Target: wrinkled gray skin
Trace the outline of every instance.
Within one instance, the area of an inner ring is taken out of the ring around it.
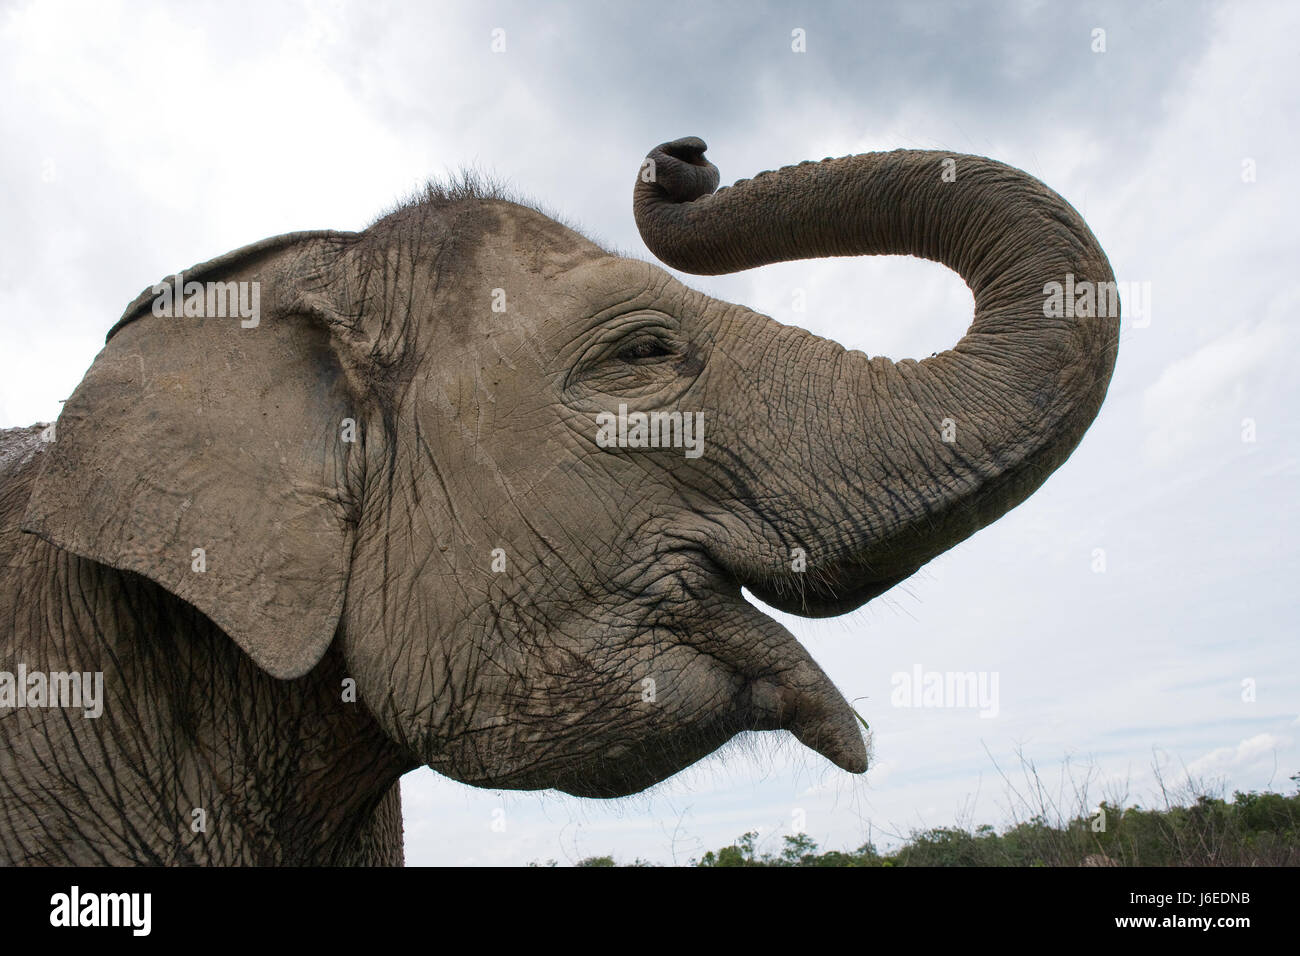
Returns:
[[[957,181],[943,182],[942,154],[899,150],[789,167],[721,191],[698,139],[661,146],[634,191],[635,216],[650,250],[677,269],[714,274],[815,255],[914,254],[946,263],[968,280],[976,300],[975,324],[954,349],[920,362],[873,358],[693,291],[653,264],[617,257],[534,210],[467,190],[431,192],[360,233],[306,233],[265,241],[186,272],[186,280],[260,281],[263,313],[256,329],[231,318],[156,318],[147,291],[119,323],[44,443],[37,428],[5,432],[0,456],[0,669],[103,671],[106,701],[97,720],[67,708],[0,710],[0,859],[18,863],[400,863],[399,776],[421,764],[474,786],[610,797],[637,792],[695,762],[741,731],[784,728],[850,773],[867,769],[865,740],[847,704],[788,631],[741,599],[741,586],[788,612],[823,617],[856,608],[1023,500],[1072,452],[1102,401],[1115,359],[1118,318],[1044,319],[1045,282],[1113,279],[1104,254],[1076,211],[1032,177],[984,158],[956,156]],[[619,407],[704,413],[704,452],[598,447],[595,415]],[[792,571],[792,549],[805,549],[807,571]],[[344,701],[344,678],[356,679],[357,702]],[[956,441],[941,440],[943,419],[956,423]],[[206,571],[193,570],[193,549],[204,548]]]

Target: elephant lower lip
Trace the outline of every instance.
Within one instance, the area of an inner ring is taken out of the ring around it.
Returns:
[[[710,647],[709,652],[733,664],[737,672],[747,677],[745,688],[736,700],[743,730],[787,730],[803,744],[850,773],[864,773],[868,767],[868,756],[860,719],[796,637],[782,625],[742,597],[741,586],[748,586],[728,568],[728,563],[705,551],[702,561],[733,601],[732,608],[742,623],[722,645]],[[773,602],[774,607],[806,616],[823,616],[850,611],[907,576],[861,585],[850,600],[855,602],[839,611],[824,606],[812,611],[805,600],[794,610]]]
[[[735,730],[788,730],[802,743],[850,773],[862,773],[867,769],[868,757],[860,722],[846,700],[800,642],[786,627],[744,599],[736,586],[729,616],[731,627],[716,626],[712,631],[713,641],[703,648],[717,659],[728,662],[745,681],[734,701]]]
[[[783,729],[789,731],[803,744],[850,773],[864,773],[868,765],[867,753],[857,718],[841,694],[824,677],[814,692],[800,691],[768,679],[753,681],[749,687],[751,713],[755,716],[756,729]]]
[[[860,723],[845,699],[790,632],[780,624],[737,596],[728,616],[730,627],[710,629],[715,639],[702,650],[719,668],[720,679],[735,681],[730,707],[667,737],[642,738],[629,749],[602,753],[579,772],[570,771],[558,780],[538,773],[528,783],[492,784],[499,787],[530,789],[550,786],[580,797],[607,798],[626,796],[652,786],[710,754],[735,735],[743,732],[783,730],[850,774],[866,772],[868,755]],[[716,640],[720,629],[732,635],[726,640]]]
[[[555,788],[574,796],[600,799],[617,798],[636,793],[661,781],[708,755],[736,734],[744,732],[782,730],[792,733],[800,742],[850,773],[864,773],[868,765],[867,751],[855,717],[846,701],[823,676],[820,683],[801,690],[769,677],[749,681],[735,699],[735,708],[728,717],[699,726],[681,739],[644,742],[645,746],[620,753],[616,758],[607,754],[579,774],[568,774],[559,781],[519,783],[494,782],[492,786],[513,789]]]

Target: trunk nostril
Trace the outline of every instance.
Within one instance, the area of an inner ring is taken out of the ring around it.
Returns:
[[[665,196],[671,203],[688,203],[712,193],[717,189],[720,179],[719,171],[704,155],[708,145],[697,137],[685,137],[660,145],[650,152],[640,174],[637,186],[638,194],[656,195],[662,200]]]
[[[705,166],[709,164],[704,158],[704,154],[707,149],[707,144],[702,140],[696,137],[687,137],[665,144],[660,147],[668,156],[696,166]]]

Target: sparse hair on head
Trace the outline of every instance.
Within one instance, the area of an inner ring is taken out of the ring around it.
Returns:
[[[373,227],[384,220],[417,208],[440,210],[464,201],[496,200],[530,205],[518,198],[506,183],[489,173],[474,169],[461,169],[452,173],[444,180],[430,179],[423,185],[400,199],[374,219],[369,225]]]
[[[440,214],[452,211],[458,204],[494,201],[514,204],[534,211],[582,235],[588,235],[581,227],[567,217],[528,196],[519,193],[511,184],[492,173],[472,168],[462,168],[449,173],[444,179],[430,179],[421,187],[400,198],[372,221],[366,231],[370,233],[387,232],[382,224],[395,225],[414,219],[423,220],[428,212]],[[588,236],[590,240],[604,248],[605,244]]]

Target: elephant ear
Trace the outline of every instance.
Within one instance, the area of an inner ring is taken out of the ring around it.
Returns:
[[[335,635],[349,571],[353,528],[344,482],[349,455],[359,453],[344,419],[359,419],[329,320],[322,269],[351,233],[295,233],[250,246],[181,273],[191,292],[204,291],[203,315],[158,316],[154,286],[132,304],[60,414],[23,521],[23,529],[81,557],[145,576],[197,608],[228,634],[266,671],[279,678],[297,678],[316,665]],[[206,295],[211,283],[244,295],[245,314]]]

